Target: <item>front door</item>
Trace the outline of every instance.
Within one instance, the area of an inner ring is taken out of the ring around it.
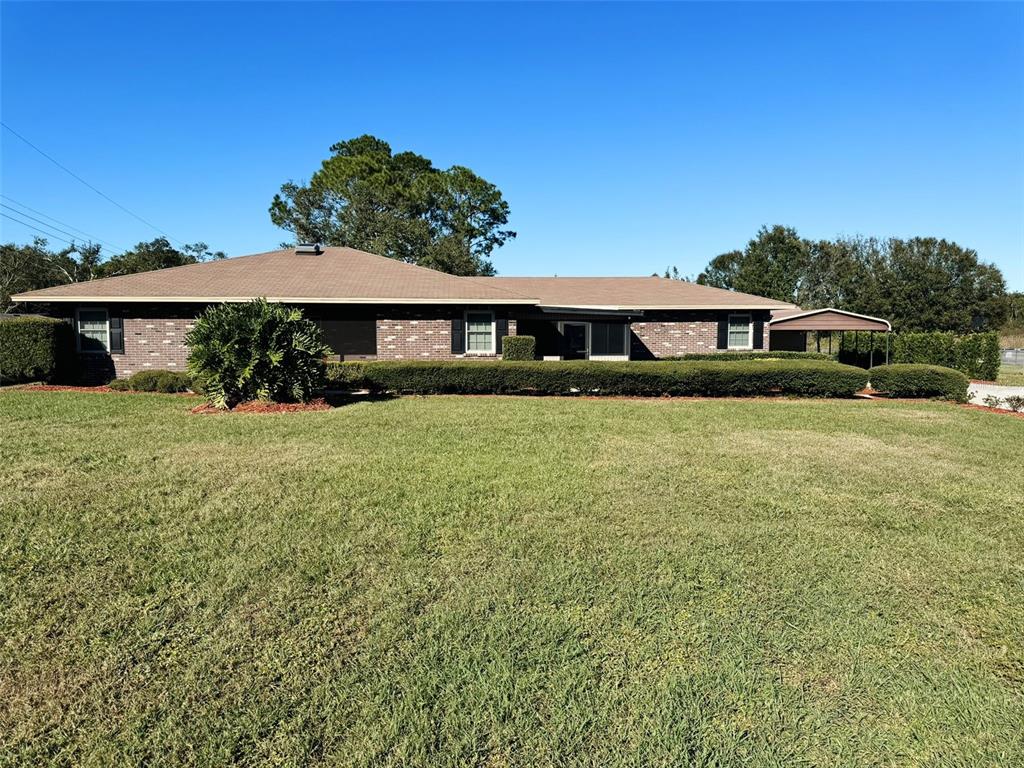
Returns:
[[[567,360],[582,359],[587,359],[587,331],[586,324],[582,323],[567,323],[563,323],[564,351],[563,358]]]

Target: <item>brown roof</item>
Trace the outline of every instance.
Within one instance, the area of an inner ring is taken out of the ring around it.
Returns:
[[[832,308],[824,308],[812,310],[794,309],[773,310],[770,325],[776,330],[872,330],[885,332],[891,330],[891,324],[884,319]]]
[[[13,298],[19,301],[211,301],[244,300],[259,297],[280,301],[327,303],[441,303],[537,304],[534,297],[522,296],[485,279],[455,276],[349,248],[327,247],[319,254],[299,254],[289,249],[65,285],[19,294]]]
[[[793,307],[792,304],[753,295],[706,286],[695,283],[653,276],[649,277],[504,277],[490,278],[500,285],[521,294],[539,297],[541,305],[556,307],[580,307],[610,309],[689,309],[695,308],[722,309],[741,308],[745,309]]]
[[[240,301],[257,297],[299,303],[514,304],[603,309],[769,309],[794,306],[783,302],[677,280],[653,277],[459,277],[349,248],[327,247],[319,254],[299,254],[289,249],[65,285],[18,294],[12,298],[22,302],[61,302],[84,301],[121,302],[171,302]]]

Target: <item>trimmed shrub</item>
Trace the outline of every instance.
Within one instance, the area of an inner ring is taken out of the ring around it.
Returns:
[[[872,388],[893,397],[906,398],[936,398],[962,402],[967,400],[969,381],[966,375],[948,367],[918,364],[894,364],[874,367],[868,371]]]
[[[276,402],[306,402],[322,388],[324,373],[324,358],[329,352],[317,325],[303,316],[301,310],[259,299],[244,303],[215,305],[205,311],[184,338],[189,350],[189,371],[195,384],[216,408],[230,408],[239,403],[252,400],[268,400]]]
[[[116,379],[108,385],[113,389],[121,391],[156,392],[165,393],[177,393],[189,391],[192,387],[190,378],[186,373],[166,370],[145,370],[136,373],[125,379]]]
[[[536,357],[536,340],[534,336],[526,335],[520,336],[505,336],[502,340],[502,358],[506,361],[513,361],[534,360]]]
[[[960,335],[949,332],[929,332],[925,333],[905,333],[896,335],[891,360],[895,363],[916,363],[943,366],[955,369],[974,379],[995,380],[998,375],[1000,363],[1000,347],[998,334],[994,332]]]
[[[789,395],[824,397],[849,397],[866,386],[867,371],[829,361],[801,360],[786,361],[750,360],[730,362],[713,361],[601,362],[586,361],[556,362],[413,361],[349,362],[329,364],[327,376],[330,385],[343,389],[365,389],[377,393],[444,394],[491,394],[674,396],[734,396]]]
[[[73,329],[69,323],[59,319],[35,316],[0,318],[0,383],[6,384],[30,381],[52,381],[67,378],[72,370],[75,356]]]
[[[729,361],[742,360],[788,360],[792,359],[811,360],[832,360],[833,356],[824,353],[793,351],[723,351],[715,353],[692,353],[675,356],[662,357],[658,359],[671,361],[690,360]]]

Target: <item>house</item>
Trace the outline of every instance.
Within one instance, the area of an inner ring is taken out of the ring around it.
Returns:
[[[772,311],[794,310],[794,304],[661,277],[459,277],[345,247],[302,247],[54,287],[15,295],[13,300],[75,323],[81,362],[92,378],[124,377],[142,369],[184,369],[188,357],[183,337],[207,305],[260,298],[300,306],[323,330],[326,342],[340,359],[438,360],[500,357],[504,335],[535,335],[542,359],[626,360],[651,359],[699,352],[770,349]]]

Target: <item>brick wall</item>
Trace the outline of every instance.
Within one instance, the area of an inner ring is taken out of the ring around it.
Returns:
[[[464,318],[464,307],[444,307],[419,310],[391,310],[377,320],[377,360],[397,360],[406,359],[437,360],[490,358],[495,359],[499,355],[457,355],[451,353],[451,320]],[[516,335],[516,319],[509,318],[508,335]],[[502,316],[496,312],[496,318]]]
[[[721,312],[648,312],[644,320],[631,323],[631,359],[646,359],[696,353],[717,353],[717,329]],[[769,350],[768,313],[760,313],[764,320],[763,339],[763,350]],[[753,313],[755,320],[759,314]]]
[[[184,371],[187,365],[188,352],[184,342],[184,335],[194,326],[194,317],[133,317],[125,316],[123,321],[125,351],[123,355],[112,355],[117,376],[123,378],[141,370],[154,369]]]

